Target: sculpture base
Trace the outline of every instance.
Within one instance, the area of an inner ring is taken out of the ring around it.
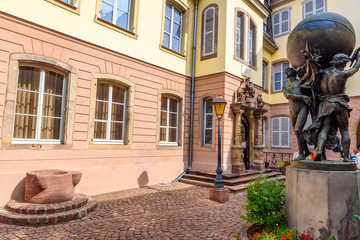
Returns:
[[[297,168],[313,170],[330,171],[356,171],[357,169],[356,163],[354,162],[333,161],[323,161],[303,160],[293,160],[295,161],[291,161],[291,166]]]
[[[360,239],[360,220],[354,216],[360,214],[360,171],[326,171],[303,169],[288,166],[286,173],[286,208],[288,225],[290,229],[295,227],[298,233],[310,234],[312,238],[327,239],[332,236],[342,240],[353,239]]]
[[[209,199],[217,202],[222,203],[229,200],[229,191],[228,189],[224,189],[220,190],[214,188],[210,188],[212,189],[209,189]]]
[[[232,173],[235,174],[245,173],[246,169],[245,171],[245,165],[244,163],[243,164],[239,164],[239,165],[236,164],[232,164]]]

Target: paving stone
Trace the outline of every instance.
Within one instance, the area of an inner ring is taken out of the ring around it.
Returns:
[[[16,226],[0,223],[0,239],[125,239],[221,239],[236,239],[238,233],[245,222],[237,213],[245,211],[241,208],[245,202],[245,192],[230,194],[230,200],[221,204],[209,200],[209,189],[178,182],[173,184],[165,185],[158,185],[92,196],[94,200],[98,202],[97,208],[90,214],[80,219],[48,226]]]

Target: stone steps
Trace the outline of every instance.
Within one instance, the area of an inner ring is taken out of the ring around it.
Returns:
[[[11,200],[7,203],[5,207],[0,208],[0,222],[17,225],[39,225],[44,224],[49,225],[54,224],[59,222],[63,222],[81,218],[85,216],[95,209],[98,203],[85,195],[81,194],[75,194],[74,198],[68,201],[60,202],[61,203],[44,204],[28,203],[23,200]]]

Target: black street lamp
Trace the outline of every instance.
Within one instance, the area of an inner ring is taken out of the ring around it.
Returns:
[[[224,182],[222,178],[222,171],[223,173],[221,166],[221,120],[224,113],[225,107],[227,103],[224,98],[223,99],[221,95],[217,95],[219,96],[215,99],[213,103],[215,108],[216,115],[218,119],[218,159],[217,168],[216,170],[217,176],[215,180],[214,188],[218,190],[222,190],[225,189],[224,186]]]

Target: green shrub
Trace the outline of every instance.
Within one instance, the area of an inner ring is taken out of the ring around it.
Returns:
[[[257,222],[265,225],[265,231],[269,232],[275,228],[277,224],[285,226],[285,187],[283,182],[276,179],[269,180],[266,176],[262,175],[257,179],[248,185],[246,192],[246,205],[242,207],[248,212],[245,215],[239,214],[241,218],[249,222]]]

